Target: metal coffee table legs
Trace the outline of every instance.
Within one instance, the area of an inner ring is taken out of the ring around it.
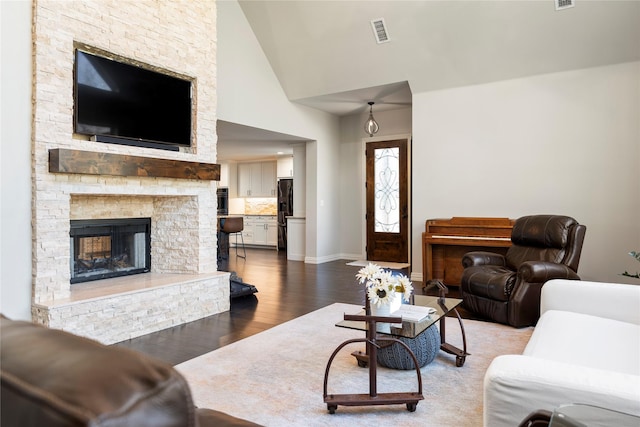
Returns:
[[[440,330],[441,344],[440,348],[447,353],[451,354],[456,356],[456,366],[461,367],[465,364],[466,356],[470,355],[467,351],[466,336],[464,328],[461,317],[456,308],[452,311],[454,311],[458,319],[461,330],[462,337],[463,343],[463,347],[464,348],[460,349],[446,342],[445,337],[445,317],[440,319]]]
[[[407,410],[414,412],[419,401],[424,399],[422,392],[422,380],[419,366],[414,354],[406,344],[394,338],[376,338],[376,322],[400,323],[402,318],[353,315],[345,315],[344,320],[364,321],[368,323],[367,337],[363,338],[347,340],[337,347],[329,359],[325,372],[324,383],[324,401],[327,405],[328,411],[333,415],[339,405],[348,406],[366,406],[379,405],[406,404]],[[377,351],[380,347],[379,343],[397,343],[404,346],[413,359],[417,376],[418,392],[392,393],[377,393],[377,363],[368,363],[369,373],[369,394],[328,394],[328,378],[332,362],[340,350],[350,343],[366,342],[367,356],[372,360],[376,360]]]

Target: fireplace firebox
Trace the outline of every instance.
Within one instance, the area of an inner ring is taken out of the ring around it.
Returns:
[[[127,218],[118,219],[72,220],[70,232],[71,264],[71,284],[134,274],[144,273],[150,271],[151,262],[150,247],[150,236],[151,218]]]

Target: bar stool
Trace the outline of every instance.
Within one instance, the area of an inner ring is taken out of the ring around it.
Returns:
[[[239,217],[229,217],[225,218],[223,222],[221,222],[222,232],[229,235],[235,234],[235,242],[236,256],[246,259],[246,250],[243,237],[242,232],[244,228],[243,221],[243,217],[237,216]],[[242,247],[244,255],[238,255],[238,234],[240,235]]]

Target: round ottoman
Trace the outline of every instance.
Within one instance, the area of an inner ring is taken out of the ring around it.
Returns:
[[[415,338],[395,337],[400,341],[406,344],[412,351],[416,357],[420,368],[432,362],[440,348],[440,335],[437,326],[433,325]],[[414,362],[410,355],[404,347],[397,343],[378,349],[377,353],[377,360],[380,365],[389,368],[406,370],[415,369]]]

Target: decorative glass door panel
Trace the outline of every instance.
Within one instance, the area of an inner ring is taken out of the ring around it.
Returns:
[[[374,169],[375,171],[374,183],[375,189],[375,209],[374,213],[375,223],[375,232],[400,233],[400,209],[399,166],[399,147],[374,149],[375,163]]]
[[[405,263],[409,262],[409,198],[407,140],[391,140],[393,141],[370,142],[366,144],[366,247],[367,259],[371,261],[384,261]]]

